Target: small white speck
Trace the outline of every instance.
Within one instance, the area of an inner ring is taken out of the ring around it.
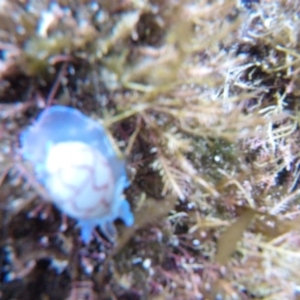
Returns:
[[[175,289],[177,286],[177,284],[175,282],[171,282],[170,286],[171,284],[171,287]]]
[[[221,273],[223,276],[226,275],[226,267],[222,266],[220,269]]]
[[[234,300],[238,300],[239,298],[238,294],[237,293],[233,293],[232,295],[232,299]]]
[[[214,158],[214,159],[216,162],[220,162],[221,159],[220,156],[216,155]]]
[[[72,66],[71,65],[68,69],[70,75],[75,75],[76,72],[74,67]]]
[[[42,212],[40,215],[40,217],[42,220],[46,220],[48,216],[48,212],[44,211],[46,212]]]
[[[80,20],[79,19],[78,25],[80,28],[84,28],[88,27],[89,23],[88,20],[84,19]]]
[[[211,285],[210,284],[206,282],[204,285],[204,287],[206,291],[210,291],[211,289]]]
[[[148,271],[150,276],[153,276],[155,272],[154,272],[153,268],[149,268]]]
[[[15,273],[13,272],[8,273],[5,277],[5,281],[8,282],[13,281],[16,277]]]
[[[188,209],[192,209],[195,208],[195,203],[193,202],[189,202],[187,205]]]
[[[264,24],[268,29],[271,25],[273,20],[271,19],[273,18],[265,18],[264,20]]]
[[[162,232],[158,231],[160,232],[157,232],[157,240],[158,242],[162,242],[163,235]]]
[[[32,268],[36,265],[36,261],[32,260],[31,260],[26,264],[26,268],[27,268],[31,269]]]
[[[64,222],[60,225],[59,230],[61,232],[65,232],[67,229],[67,224]]]
[[[11,209],[19,209],[17,208],[22,207],[23,202],[24,204],[24,199],[20,198],[17,198],[10,202],[10,205],[9,205]]]
[[[294,287],[294,292],[297,296],[298,295],[300,294],[300,286],[298,285]]]
[[[85,273],[89,275],[92,274],[94,267],[93,269],[93,265],[89,264],[91,265],[86,265],[85,268]]]
[[[198,293],[195,295],[197,300],[202,300],[203,299],[203,295],[200,293]]]
[[[192,257],[188,259],[188,263],[191,264],[193,264],[195,262],[195,258],[193,257]]]
[[[68,261],[66,260],[61,261],[59,260],[53,259],[51,262],[51,267],[55,269],[58,274],[60,274],[65,270],[68,265]]]
[[[42,245],[43,246],[48,246],[49,245],[49,241],[48,237],[44,236],[42,238],[41,236],[40,242]]]
[[[104,261],[106,257],[106,254],[103,252],[102,252],[98,254],[98,259],[102,261]]]
[[[139,37],[137,32],[135,31],[133,31],[131,35],[132,40],[137,41]]]
[[[155,147],[154,147],[150,149],[150,153],[156,153],[157,152],[157,148]]]
[[[55,17],[52,11],[43,11],[41,14],[41,19],[38,25],[37,30],[36,30],[38,35],[42,37],[46,37],[47,36],[47,32],[49,28],[54,21],[55,21]]]
[[[202,231],[200,234],[202,238],[208,237],[207,236],[207,235],[205,231]]]
[[[15,258],[15,254],[12,252],[8,253],[7,252],[6,259],[8,262],[13,262]]]
[[[200,245],[200,241],[198,239],[194,239],[192,242],[194,246],[199,246]]]
[[[151,265],[151,259],[148,258],[144,260],[142,266],[143,264],[143,268],[145,269],[149,269]]]
[[[98,23],[102,23],[106,21],[108,18],[107,14],[105,12],[101,11],[99,11],[96,16],[96,20]]]
[[[90,7],[93,11],[97,11],[99,8],[99,7],[98,3],[93,1],[93,2],[90,3]]]
[[[1,150],[2,150],[2,153],[7,154],[9,154],[11,150],[11,147],[7,145],[4,145]]]
[[[179,245],[179,241],[177,237],[173,236],[175,237],[173,237],[171,242],[174,247],[177,247]]]

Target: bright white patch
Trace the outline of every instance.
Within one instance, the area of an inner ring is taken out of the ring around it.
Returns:
[[[37,34],[42,37],[46,37],[47,35],[48,30],[50,26],[54,23],[55,19],[56,19],[54,14],[50,11],[43,11],[41,15],[41,19],[38,25],[37,30]]]
[[[144,260],[142,266],[143,264],[144,269],[149,269],[151,266],[151,259],[148,258]]]
[[[220,162],[221,159],[220,156],[216,155],[214,158],[214,159],[216,162]]]
[[[109,215],[112,208],[114,199],[113,195],[114,191],[114,180],[111,169],[105,157],[96,149],[84,143],[83,142],[66,142],[58,143],[50,147],[46,160],[45,169],[47,173],[45,182],[47,189],[50,193],[55,204],[68,215],[81,220],[97,218],[104,216]]]

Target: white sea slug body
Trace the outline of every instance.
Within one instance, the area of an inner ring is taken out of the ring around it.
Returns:
[[[103,233],[112,240],[115,234],[114,221],[118,218],[122,219],[126,226],[131,226],[135,222],[128,203],[123,196],[123,191],[129,184],[126,175],[124,161],[117,157],[103,127],[95,121],[85,116],[76,109],[60,106],[54,106],[41,113],[35,124],[21,134],[22,155],[33,164],[37,178],[45,187],[53,203],[64,213],[78,220],[78,224],[81,228],[81,236],[85,243],[89,242],[94,228],[99,225]]]

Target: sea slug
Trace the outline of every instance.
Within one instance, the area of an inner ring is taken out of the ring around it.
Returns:
[[[130,210],[129,204],[123,195],[123,190],[130,185],[126,175],[125,162],[118,158],[108,137],[103,127],[97,122],[84,115],[76,109],[62,106],[52,106],[41,113],[34,124],[21,133],[20,138],[22,155],[27,160],[31,162],[38,180],[46,189],[52,202],[65,214],[77,220],[80,227],[82,240],[87,244],[91,239],[93,230],[97,225],[108,239],[113,240],[116,232],[113,222],[119,218],[128,226],[133,226],[134,218]]]

